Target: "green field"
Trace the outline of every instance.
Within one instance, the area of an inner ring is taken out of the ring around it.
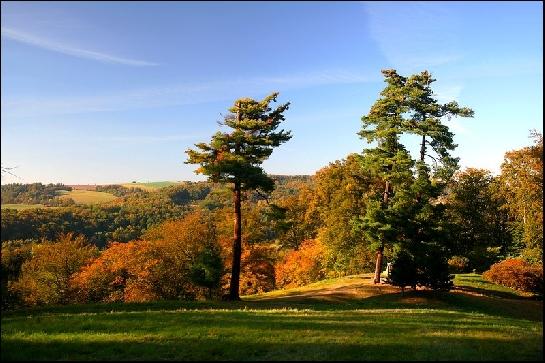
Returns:
[[[71,190],[73,191],[66,192],[61,194],[60,198],[72,198],[76,204],[99,204],[109,202],[113,200],[117,199],[117,197],[109,193],[86,190]]]
[[[300,289],[294,289],[244,297],[241,302],[167,302],[120,304],[94,304],[74,306],[46,307],[2,314],[2,360],[305,360],[541,360],[543,356],[543,302],[519,294],[512,290],[500,291],[483,283],[484,288],[471,286],[482,281],[477,275],[464,275],[457,278],[460,286],[449,294],[423,291],[401,293],[389,285],[373,285],[371,274],[329,280]]]
[[[137,187],[142,189],[146,191],[155,191],[161,188],[173,185],[176,185],[180,183],[178,182],[166,181],[159,181],[159,182],[137,183],[128,183],[120,184],[123,186],[129,188],[133,187]]]
[[[2,204],[1,207],[3,209],[11,209],[24,210],[28,209],[47,208],[55,208],[53,207],[49,207],[45,206],[42,204]]]

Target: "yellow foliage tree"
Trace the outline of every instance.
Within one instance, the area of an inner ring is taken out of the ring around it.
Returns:
[[[80,268],[90,262],[98,253],[97,248],[88,244],[83,236],[74,237],[73,234],[65,234],[60,236],[57,242],[47,242],[35,245],[32,250],[32,257],[22,265],[20,278],[11,287],[20,294],[24,303],[28,305],[47,304],[65,304],[75,299],[74,292],[70,285],[70,279]]]

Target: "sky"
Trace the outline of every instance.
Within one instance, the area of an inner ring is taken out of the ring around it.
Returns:
[[[436,80],[432,87],[440,103],[455,101],[476,111],[474,117],[444,120],[454,133],[461,167],[486,168],[497,174],[505,152],[531,145],[530,129],[543,131],[543,4],[539,2],[159,2],[1,2],[1,166],[13,168],[14,176],[2,174],[2,183],[30,183],[101,184],[171,180],[205,180],[193,172],[198,166],[187,164],[185,151],[196,143],[209,141],[215,131],[229,131],[217,125],[238,97],[260,99],[274,91],[280,92],[278,103],[291,102],[281,127],[292,132],[292,139],[276,149],[262,167],[270,174],[314,174],[317,170],[352,153],[361,153],[368,145],[356,134],[361,128],[361,120],[385,86],[380,70],[393,68],[405,77],[428,69]],[[407,137],[403,140],[416,157],[416,141]]]

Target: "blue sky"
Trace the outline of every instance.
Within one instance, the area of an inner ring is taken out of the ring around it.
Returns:
[[[433,87],[442,102],[454,100],[475,110],[475,118],[450,120],[462,167],[481,167],[497,172],[506,151],[530,145],[529,129],[543,130],[543,6],[540,2],[156,2],[2,2],[1,73],[1,165],[14,167],[18,178],[2,175],[2,183],[16,182],[111,183],[168,180],[204,180],[193,172],[197,166],[185,164],[185,150],[198,142],[207,142],[219,127],[217,122],[237,97],[261,98],[273,91],[280,91],[279,102],[292,102],[283,127],[292,131],[293,139],[276,149],[264,165],[266,172],[277,174],[313,174],[316,170],[352,152],[361,152],[366,145],[356,134],[361,128],[361,116],[366,114],[384,86],[380,69],[393,68],[405,76],[428,69],[437,80]],[[412,149],[414,140],[404,139]]]

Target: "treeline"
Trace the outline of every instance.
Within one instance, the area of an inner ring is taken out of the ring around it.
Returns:
[[[54,184],[51,183],[46,185],[39,183],[26,184],[16,183],[9,184],[1,185],[1,204],[42,204],[48,206],[55,206],[73,204],[68,201],[64,201],[60,196],[59,192],[67,191],[71,191],[72,187],[60,183]]]
[[[98,191],[117,192],[122,199],[100,205],[74,205],[66,208],[17,210],[8,208],[2,210],[1,221],[1,241],[28,240],[36,242],[43,240],[54,240],[61,234],[71,233],[84,236],[88,242],[102,249],[109,241],[126,242],[140,238],[147,229],[166,220],[181,218],[192,208],[199,206],[209,210],[225,207],[231,202],[228,188],[206,182],[183,182],[178,185],[168,186],[153,192],[147,192],[137,188],[126,188],[119,185],[109,185]],[[285,187],[280,185],[275,193],[280,196],[293,194],[294,187],[287,183]],[[309,177],[285,177],[284,180],[290,180],[295,184],[297,180],[309,180]],[[248,195],[250,199],[257,201],[263,199],[258,195]],[[121,192],[125,189],[129,192]]]
[[[49,209],[32,209],[24,210],[2,209],[1,228],[2,242],[12,240],[53,240],[62,233],[72,233],[84,236],[90,243],[102,248],[110,241],[127,242],[141,237],[148,228],[163,221],[182,217],[190,208],[188,204],[192,199],[177,198],[178,194],[184,194],[186,189],[181,187],[167,189],[152,193],[144,192],[131,192],[122,199],[101,205],[80,205],[63,208]]]
[[[221,298],[228,290],[230,275],[232,232],[231,194],[229,189],[203,182],[198,182],[130,196],[116,206],[68,208],[53,210],[2,211],[2,287],[6,306],[95,301],[143,301],[167,299]],[[373,190],[380,187],[370,174],[360,167],[360,155],[352,154],[321,169],[312,177],[293,178],[287,187],[279,187],[268,201],[246,193],[243,203],[243,248],[240,286],[242,295],[263,292],[279,288],[299,286],[325,278],[373,271],[375,260],[374,246],[355,225],[363,213]],[[516,166],[516,160],[539,158],[543,140],[537,134],[534,145],[507,153],[501,175],[495,176],[485,169],[467,169],[456,173],[441,201],[444,211],[450,273],[487,271],[494,263],[494,269],[486,274],[491,280],[510,286],[539,293],[539,266],[542,240],[539,203],[526,204],[524,209],[516,209],[517,197],[524,189],[539,201],[539,178],[534,178],[541,164],[533,163],[536,169],[525,174],[531,177],[523,182],[521,175],[527,164]],[[63,271],[54,267],[58,259],[76,260],[68,276],[58,277]],[[392,247],[385,250],[385,261],[391,261],[397,253]],[[512,183],[513,169],[517,169],[516,184]],[[57,286],[47,279],[65,282]],[[19,241],[3,239],[15,235]],[[71,238],[63,233],[76,232]],[[35,241],[22,241],[31,237]]]
[[[135,192],[102,206],[62,208],[57,210],[9,211],[2,213],[2,287],[7,306],[94,301],[146,301],[160,299],[237,298],[239,294],[250,294],[306,284],[323,278],[375,271],[375,282],[380,282],[384,266],[390,262],[392,269],[387,281],[394,285],[445,290],[451,289],[453,272],[485,272],[486,279],[542,295],[543,281],[543,136],[532,131],[533,145],[506,153],[498,177],[483,169],[458,169],[458,160],[449,154],[454,148],[453,135],[441,121],[444,116],[472,116],[473,111],[454,102],[441,105],[433,97],[430,85],[434,80],[427,71],[407,78],[392,70],[385,70],[386,86],[379,99],[362,119],[361,137],[378,145],[329,164],[311,176],[267,176],[259,165],[272,151],[271,144],[276,146],[292,137],[283,130],[264,137],[278,126],[289,103],[272,110],[268,104],[277,97],[275,93],[259,102],[249,99],[237,100],[227,121],[233,133],[215,133],[210,144],[196,144],[200,151],[188,150],[191,163],[200,164],[210,181],[177,185],[147,193]],[[402,134],[418,135],[421,141],[420,157],[415,159],[400,141]],[[63,270],[60,261],[72,268]]]

